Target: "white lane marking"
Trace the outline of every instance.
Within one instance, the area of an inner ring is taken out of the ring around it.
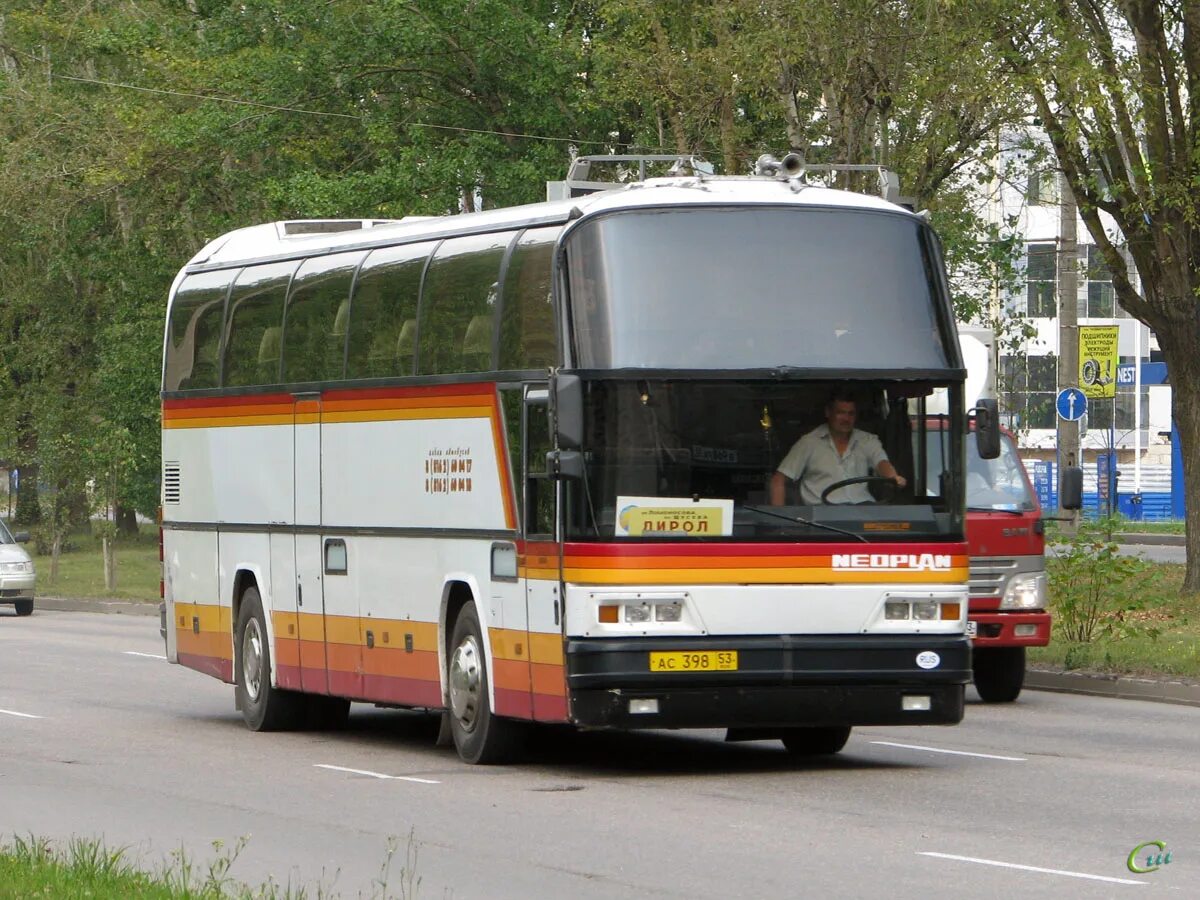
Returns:
[[[45,717],[36,715],[9,710],[0,709],[0,714],[23,718],[34,719],[41,719]]]
[[[872,744],[938,753],[1007,761],[1028,761],[1024,758],[944,749],[920,745],[913,745],[884,741],[871,741]]]
[[[1056,875],[1121,884],[1138,885],[1149,884],[1145,881],[1127,879],[1039,867],[935,852],[918,852],[919,855],[992,866],[1048,874]]]
[[[326,764],[314,764],[314,767],[336,771],[367,776],[379,779],[390,780],[398,780],[426,784],[440,784],[440,781],[410,776],[399,776],[365,770],[344,767]]]
[[[166,659],[165,655],[161,655],[146,653],[135,651],[124,651],[124,654],[134,656],[162,660]]]

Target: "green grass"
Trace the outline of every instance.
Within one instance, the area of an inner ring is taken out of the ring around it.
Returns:
[[[127,859],[124,851],[107,849],[102,843],[73,839],[63,848],[56,848],[43,839],[16,839],[0,848],[0,898],[97,898],[101,900],[124,898],[203,898],[207,900],[226,896],[218,885],[189,887],[178,879],[151,875],[138,869]]]
[[[72,538],[77,548],[60,554],[58,576],[54,582],[50,581],[51,559],[49,555],[33,555],[37,575],[36,594],[40,596],[57,596],[75,598],[125,599],[157,602],[159,598],[161,571],[157,545],[140,541],[130,543],[118,542],[115,549],[116,565],[116,590],[105,591],[102,551],[98,541],[89,535]]]
[[[277,884],[272,878],[256,888],[240,883],[228,874],[246,844],[246,837],[227,847],[220,841],[213,842],[214,859],[199,866],[180,849],[172,853],[169,861],[157,871],[150,872],[131,861],[125,848],[109,849],[102,841],[74,838],[58,846],[44,838],[15,838],[0,845],[0,900],[14,898],[87,898],[91,900],[242,900],[304,900],[309,897],[333,900],[339,896],[320,883],[311,889]],[[397,872],[391,870],[400,840],[389,837],[383,863],[373,886],[372,898],[407,900],[418,897],[421,879],[415,874],[418,844],[410,831],[403,867]]]
[[[1200,595],[1180,595],[1184,566],[1171,564],[1148,564],[1154,576],[1154,588],[1143,608],[1123,614],[1120,623],[1129,627],[1114,629],[1119,634],[1102,634],[1089,643],[1073,643],[1062,638],[1057,616],[1050,646],[1042,648],[1031,648],[1028,653],[1029,664],[1111,674],[1181,677],[1185,679],[1200,679]],[[1054,597],[1052,593],[1050,610],[1054,613]]]

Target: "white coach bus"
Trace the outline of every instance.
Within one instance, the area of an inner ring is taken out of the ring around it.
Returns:
[[[252,730],[336,726],[354,702],[438,710],[466,762],[501,761],[537,721],[614,728],[727,727],[730,739],[780,739],[795,754],[838,752],[854,725],[958,723],[970,674],[963,505],[964,374],[937,241],[925,219],[880,198],[806,185],[792,165],[768,164],[764,177],[663,177],[546,204],[408,221],[278,222],[238,230],[212,241],[179,272],[168,302],[162,384],[162,517],[167,659],[235,684],[236,703]],[[836,489],[771,504],[771,477],[797,439],[823,422],[831,390],[851,391],[861,430],[874,435],[908,483],[899,489],[877,474],[851,479],[871,489],[867,502],[839,503]],[[942,388],[951,400],[945,426],[925,436],[924,400]],[[942,445],[936,464],[922,458],[930,440]]]

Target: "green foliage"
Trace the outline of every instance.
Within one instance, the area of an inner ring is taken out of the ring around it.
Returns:
[[[0,421],[0,458],[34,474],[48,492],[48,530],[68,528],[87,512],[63,501],[86,493],[92,507],[132,507],[151,517],[158,503],[160,343],[166,294],[179,267],[208,241],[236,227],[284,218],[439,214],[540,200],[546,180],[562,178],[571,148],[587,153],[664,148],[707,155],[729,172],[745,172],[762,151],[804,150],[814,162],[884,163],[899,172],[904,192],[930,208],[944,240],[960,319],[989,318],[989,300],[1012,274],[1017,246],[1008,223],[992,224],[974,201],[975,164],[993,157],[998,126],[1027,112],[991,37],[969,4],[815,0],[596,0],[566,4],[551,0],[384,0],[378,3],[277,0],[118,3],[12,0],[0,21],[0,229]],[[28,523],[39,513],[22,494],[22,518]]]
[[[1118,546],[1112,539],[1120,520],[1111,517],[1083,524],[1077,534],[1055,545],[1053,555],[1047,559],[1050,599],[1056,630],[1061,639],[1074,644],[1086,644],[1098,639],[1117,640],[1133,636],[1156,637],[1160,628],[1141,614],[1162,602],[1161,572],[1158,568],[1137,557],[1120,555]]]

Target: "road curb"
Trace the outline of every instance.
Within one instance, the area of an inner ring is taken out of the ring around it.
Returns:
[[[1131,544],[1179,546],[1186,546],[1186,535],[1143,533],[1134,533],[1114,533],[1113,539],[1116,543],[1124,545]]]
[[[126,615],[159,616],[159,603],[151,601],[128,601],[85,598],[66,598],[37,596],[35,600],[35,609],[59,611],[78,611]]]
[[[1127,699],[1200,707],[1200,685],[1176,681],[1126,676],[1063,672],[1029,669],[1023,686],[1027,689]]]

